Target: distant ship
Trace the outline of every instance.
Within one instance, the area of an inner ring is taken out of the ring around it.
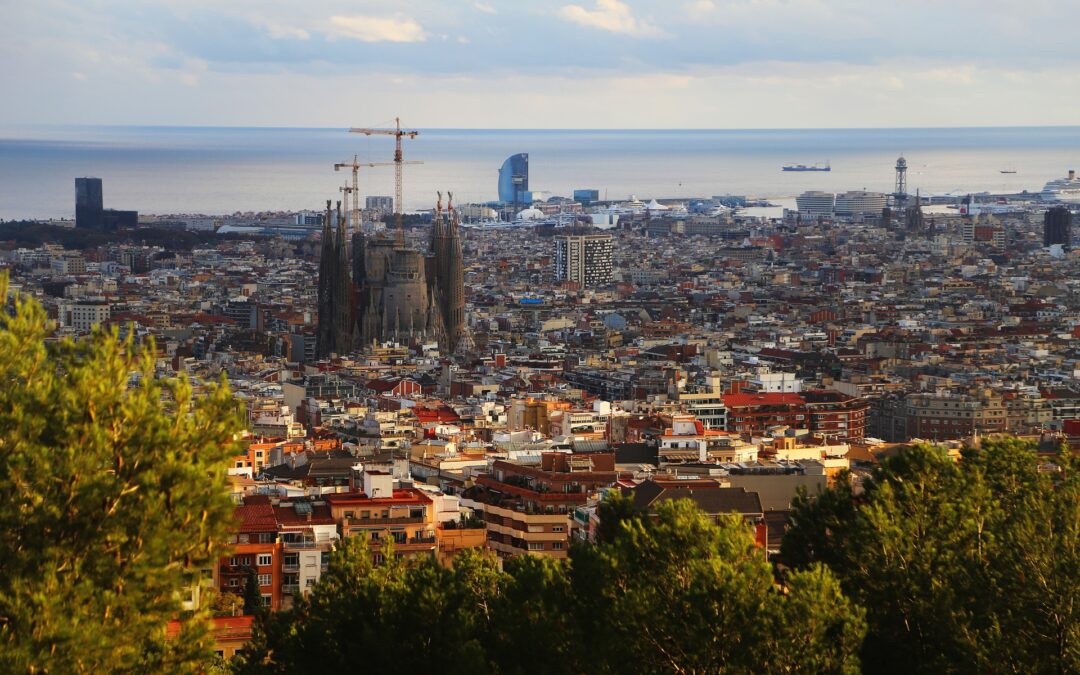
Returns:
[[[832,170],[830,164],[827,162],[823,164],[807,165],[802,164],[790,165],[786,165],[782,167],[782,171],[804,172],[809,171],[823,171],[827,172]]]
[[[1016,174],[1018,170],[1014,169],[1003,169],[999,171],[1002,174]]]

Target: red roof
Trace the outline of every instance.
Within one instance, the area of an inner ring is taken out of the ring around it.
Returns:
[[[268,503],[247,503],[236,507],[235,514],[239,524],[239,532],[276,532],[278,528],[273,507]]]
[[[423,502],[428,504],[432,501],[423,491],[413,488],[393,489],[393,496],[386,498],[370,498],[362,492],[328,494],[325,498],[328,503],[341,505],[348,504],[382,505]]]
[[[741,393],[737,394],[728,394],[723,396],[724,405],[729,408],[762,405],[801,405],[805,403],[801,395],[794,393]]]

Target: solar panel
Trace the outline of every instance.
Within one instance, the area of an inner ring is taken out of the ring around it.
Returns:
[[[296,502],[294,505],[295,512],[300,515],[308,514],[313,512],[312,505],[308,502]]]

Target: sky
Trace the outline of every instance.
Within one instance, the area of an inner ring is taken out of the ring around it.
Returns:
[[[59,124],[275,126],[333,127],[382,125],[399,115],[407,125],[425,128],[779,128],[1072,125],[1080,122],[1080,72],[1075,61],[1079,0],[379,0],[0,0],[0,87],[7,105],[0,106],[0,125]]]

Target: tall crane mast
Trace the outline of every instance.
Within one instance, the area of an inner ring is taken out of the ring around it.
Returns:
[[[420,133],[415,130],[401,130],[400,118],[395,118],[395,129],[349,128],[350,133],[361,133],[365,135],[389,135],[395,137],[395,153],[394,157],[395,173],[395,205],[396,237],[399,245],[404,245],[403,216],[402,194],[403,194],[402,177],[404,164],[417,164],[421,162],[407,162],[403,161],[402,142],[403,137],[414,138]]]
[[[358,170],[360,165],[358,161],[358,157],[355,154],[351,163],[338,163],[334,164],[334,170],[338,171],[343,168],[352,168],[352,183],[351,188],[347,191],[352,193],[352,207],[350,211],[348,232],[350,236],[360,230],[360,216],[358,196]]]
[[[346,163],[334,163],[335,172],[343,168],[352,168],[352,186],[347,189],[341,188],[341,191],[352,194],[353,198],[353,204],[350,216],[349,232],[350,238],[353,233],[360,231],[361,223],[359,203],[358,172],[359,167],[364,166],[369,167],[392,166],[397,166],[395,162],[360,162],[355,154],[353,160]],[[405,164],[418,164],[423,163],[416,161],[405,162]]]

